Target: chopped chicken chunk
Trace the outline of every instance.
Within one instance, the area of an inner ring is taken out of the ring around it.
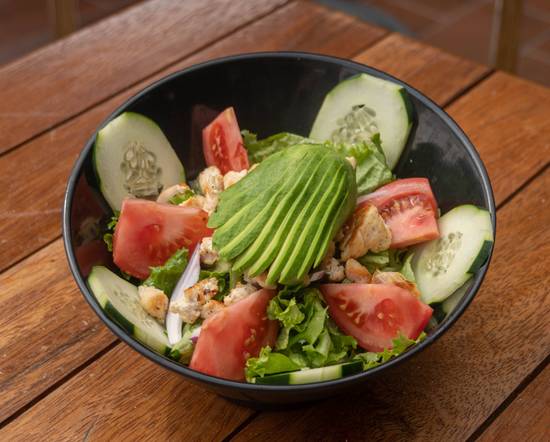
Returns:
[[[203,193],[207,196],[209,195],[216,196],[223,191],[223,177],[219,169],[214,166],[210,166],[202,171],[199,175],[198,179],[199,185]]]
[[[322,268],[326,267],[330,264],[331,260],[334,256],[336,249],[336,247],[334,241],[331,241],[328,247],[324,257],[322,261],[321,262],[321,266]]]
[[[363,256],[370,250],[374,252],[379,252],[389,248],[391,241],[391,232],[380,215],[375,207],[371,205],[367,205],[358,209],[354,214],[351,226],[348,225],[344,233],[344,237],[340,244],[342,260],[346,261],[350,258],[357,258]]]
[[[230,171],[225,174],[223,178],[223,181],[224,189],[228,188],[239,181],[241,179],[247,174],[247,170],[245,169],[239,172],[234,171]]]
[[[148,314],[158,319],[164,319],[168,308],[168,297],[163,291],[151,286],[140,285],[138,288],[140,303]]]
[[[322,267],[329,280],[334,282],[338,282],[342,281],[345,277],[345,273],[344,268],[337,259],[331,258],[327,265]]]
[[[207,194],[204,200],[203,209],[205,211],[210,215],[214,212],[217,206],[219,199],[218,195],[216,194]]]
[[[346,278],[356,283],[371,283],[372,276],[367,268],[354,259],[352,258],[346,261],[345,268],[345,272]]]
[[[184,183],[180,183],[182,184],[177,184],[169,187],[163,190],[157,198],[157,203],[169,203],[169,200],[176,195],[183,193],[190,190],[189,186]]]
[[[200,246],[200,259],[201,263],[208,265],[212,265],[218,260],[219,256],[218,252],[213,249],[212,237],[206,237],[202,239]]]
[[[210,300],[203,305],[201,311],[201,318],[206,319],[211,316],[217,313],[223,309],[225,308],[225,306],[222,302],[214,300]]]
[[[261,274],[251,278],[247,275],[245,275],[245,279],[248,283],[268,289],[275,289],[276,287],[276,283],[275,285],[271,285],[267,284],[266,280],[267,276],[267,272],[264,272]]]
[[[237,283],[236,287],[230,291],[230,292],[224,299],[224,304],[227,306],[234,304],[239,301],[247,297],[258,290],[254,285],[248,284]]]
[[[371,283],[376,284],[391,284],[407,290],[416,297],[420,297],[420,293],[415,283],[407,280],[401,273],[397,272],[384,272],[376,270],[373,275]]]
[[[200,281],[184,291],[182,299],[173,303],[170,307],[170,311],[179,315],[185,323],[193,323],[201,316],[202,307],[218,293],[218,282],[216,278],[209,278]]]

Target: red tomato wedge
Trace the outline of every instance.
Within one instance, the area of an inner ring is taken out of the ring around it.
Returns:
[[[411,339],[416,339],[426,326],[432,315],[433,310],[406,290],[393,285],[383,284],[324,284],[319,287],[329,308],[329,313],[339,327],[346,333],[354,337],[363,349],[376,352],[392,347],[392,339],[396,337],[399,332]]]
[[[207,227],[208,214],[203,210],[192,207],[183,207],[167,204],[163,204],[141,199],[125,199],[122,204],[120,215],[113,238],[113,260],[118,267],[125,272],[140,279],[148,278],[150,271],[150,267],[162,265],[174,252],[183,247],[187,247],[191,253],[196,244],[204,237],[211,236],[212,230]]]
[[[248,169],[249,165],[247,153],[243,145],[243,141],[233,107],[229,107],[217,116],[207,127],[203,129],[203,149],[205,160],[208,166],[217,166],[223,175],[230,171],[240,171],[244,169]]]
[[[244,371],[246,360],[250,357],[258,356],[261,348],[267,345],[274,346],[278,332],[278,320],[268,320],[266,310],[269,302],[277,292],[271,290],[261,289],[242,300],[222,310],[204,321],[190,364],[190,368],[206,374],[226,379],[240,381],[245,379]]]
[[[437,204],[428,180],[424,178],[409,178],[397,180],[378,189],[374,192],[363,196],[358,199],[358,207],[371,204],[377,208],[392,233],[391,248],[401,248],[440,237],[436,218],[437,210]]]

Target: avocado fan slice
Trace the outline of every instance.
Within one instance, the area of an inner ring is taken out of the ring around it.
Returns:
[[[272,261],[274,256],[280,248],[280,243],[285,236],[285,232],[290,228],[292,219],[296,214],[302,194],[308,189],[308,185],[314,175],[309,176],[308,169],[304,168],[285,197],[278,206],[272,213],[268,222],[260,225],[263,229],[243,255],[236,260],[233,267],[236,271],[241,271],[252,266],[249,270],[249,276],[253,277],[260,273],[267,268]],[[252,269],[261,268],[260,272],[256,272]]]
[[[320,175],[316,177],[316,181],[317,185],[311,188],[304,202],[306,204],[301,204],[299,215],[295,217],[292,227],[290,231],[284,240],[279,252],[270,267],[266,281],[278,281],[284,284],[282,275],[285,268],[290,270],[296,267],[297,262],[291,262],[290,258],[293,252],[298,246],[298,240],[305,231],[311,220],[311,216],[314,211],[315,206],[323,204],[323,194],[330,194],[337,189],[331,186],[338,178],[338,171],[325,168]],[[305,247],[315,247],[312,243]],[[325,208],[320,207],[322,211]]]
[[[339,200],[335,195],[339,195],[345,185],[345,172],[341,171],[337,175],[332,177],[332,181],[327,187],[332,191],[321,192],[321,198],[317,204],[313,204],[303,211],[309,210],[309,213],[305,213],[307,223],[303,228],[281,273],[279,279],[282,284],[293,284],[301,281],[307,272],[311,267],[313,262],[313,253],[318,247],[319,240],[323,237],[324,225],[330,220],[330,216],[324,217],[322,216],[331,213]]]
[[[267,283],[296,283],[308,272],[319,255],[326,250],[329,242],[354,208],[356,195],[355,171],[343,155],[323,145],[306,144],[294,146],[272,155],[261,163],[255,170],[221,194],[214,221],[208,225],[218,225],[214,235],[214,246],[225,259],[234,260],[233,270],[247,271],[250,276],[255,276],[268,269]]]
[[[280,222],[281,218],[285,216],[297,192],[304,184],[307,179],[307,170],[303,170],[294,183],[290,182],[292,185],[286,193],[281,192],[282,198],[279,198],[278,205],[273,209],[267,206],[261,210],[257,217],[252,220],[236,238],[223,249],[219,250],[223,257],[224,251],[233,258],[243,251],[245,254],[238,258],[233,265],[233,269],[237,271],[241,271],[246,268],[253,262],[258,259],[258,255],[263,251],[269,242],[269,235],[273,236],[273,230]],[[242,246],[243,242],[246,242],[248,248]]]
[[[257,167],[236,183],[220,194],[219,201],[216,211],[209,218],[208,223],[208,227],[216,229],[223,225],[251,201],[251,196],[257,196],[262,192],[279,185],[286,175],[293,171],[296,165],[307,152],[303,151],[291,150],[288,156],[281,155],[283,152],[272,155],[261,163]]]

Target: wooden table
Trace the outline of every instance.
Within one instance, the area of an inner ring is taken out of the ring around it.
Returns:
[[[474,63],[308,2],[277,0],[225,0],[191,1],[150,0],[83,30],[0,69],[0,271],[0,440],[218,440],[222,439],[299,440],[406,440],[550,440],[550,369],[547,365],[550,351],[550,169],[550,90]],[[410,362],[370,384],[365,392],[283,412],[261,412],[238,406],[204,390],[146,360],[116,339],[85,303],[68,270],[60,236],[61,205],[67,177],[79,151],[98,123],[120,103],[154,80],[199,61],[240,52],[287,49],[319,52],[357,60],[388,72],[415,86],[446,109],[470,136],[490,173],[498,209],[498,231],[494,258],[484,285],[465,314],[444,337]]]

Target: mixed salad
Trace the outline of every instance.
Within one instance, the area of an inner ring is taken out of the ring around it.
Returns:
[[[94,166],[102,194],[114,212],[106,227],[104,239],[113,256],[113,267],[95,266],[87,282],[104,311],[144,345],[201,373],[232,380],[266,384],[299,384],[334,379],[378,366],[416,345],[461,298],[467,281],[485,263],[493,242],[491,220],[488,211],[469,205],[458,206],[441,216],[428,177],[400,178],[392,173],[406,144],[412,124],[412,106],[403,87],[362,73],[340,83],[326,96],[308,137],[283,132],[261,139],[250,131],[240,130],[233,107],[223,111],[201,131],[206,166],[195,180],[185,180],[184,168],[161,129],[147,117],[126,111],[99,131],[94,148]]]

